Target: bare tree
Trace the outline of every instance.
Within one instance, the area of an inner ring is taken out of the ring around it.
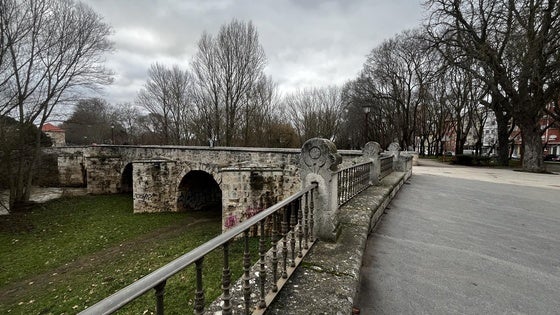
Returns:
[[[338,87],[332,86],[323,88],[311,88],[300,90],[286,96],[284,100],[289,119],[299,135],[301,143],[305,142],[308,138],[321,137],[335,141],[339,137],[344,105],[342,101],[342,90]]]
[[[524,148],[523,169],[530,171],[539,172],[543,170],[542,147],[539,122],[547,105],[557,98],[560,85],[560,67],[558,63],[560,51],[560,4],[556,1],[543,0],[525,1],[495,0],[465,0],[461,1],[427,0],[432,13],[428,24],[428,29],[435,44],[450,62],[465,69],[474,69],[467,63],[472,60],[479,62],[484,71],[470,70],[489,86],[493,98],[503,96],[507,103],[497,99],[503,106],[502,110],[511,114],[521,130]],[[497,120],[502,113],[495,110]]]
[[[152,115],[151,117],[158,120],[156,124],[160,128],[159,132],[163,135],[163,144],[187,144],[189,137],[189,126],[192,113],[194,96],[193,91],[193,82],[192,75],[186,70],[182,70],[176,65],[170,68],[158,63],[154,63],[150,68],[148,72],[148,79],[143,89],[140,90],[137,96],[137,104],[145,109]]]
[[[453,126],[455,137],[455,154],[463,154],[464,146],[471,128],[475,127],[475,116],[482,99],[485,94],[482,84],[474,77],[470,71],[466,71],[460,68],[451,66],[445,70],[445,74],[442,74],[447,85],[448,96],[446,98],[446,102],[452,117],[451,122]]]
[[[82,145],[96,143],[108,143],[111,138],[111,125],[113,122],[112,112],[109,104],[104,100],[97,98],[91,98],[78,101],[69,119],[63,122],[62,128],[66,131],[66,140],[68,144],[75,145]]]
[[[41,127],[51,114],[55,107],[75,99],[77,94],[88,88],[94,88],[110,82],[110,72],[103,67],[103,53],[112,50],[112,43],[108,40],[111,30],[101,17],[85,4],[68,0],[55,1],[43,0],[32,1],[2,0],[1,7],[9,9],[0,11],[2,26],[2,56],[0,80],[0,114],[14,117],[20,124],[35,123]],[[40,140],[40,133],[37,131],[36,146],[28,152],[20,150],[12,150],[12,165],[7,165],[11,169],[10,208],[15,209],[19,205],[25,203],[29,198],[33,169],[39,156]],[[18,142],[23,143],[23,133]]]
[[[244,110],[241,128],[241,135],[242,139],[241,144],[244,146],[270,146],[270,140],[262,136],[268,134],[270,129],[272,129],[278,119],[279,113],[275,112],[279,104],[279,98],[276,83],[270,77],[262,76],[260,80],[256,83],[248,97]]]
[[[235,139],[239,137],[240,130],[236,127],[242,119],[243,110],[248,105],[248,101],[255,89],[264,76],[263,71],[266,64],[266,59],[264,51],[258,40],[258,32],[251,22],[246,23],[234,20],[228,24],[222,26],[215,37],[207,33],[203,34],[198,44],[198,50],[192,62],[192,67],[196,82],[198,124],[205,131],[207,138],[216,141],[220,144],[228,146],[233,144]]]
[[[417,128],[417,117],[419,108],[427,96],[427,89],[433,74],[437,69],[427,49],[427,44],[419,30],[404,32],[384,42],[379,46],[373,49],[364,65],[362,76],[368,79],[361,81],[371,85],[363,88],[371,91],[372,97],[381,100],[386,106],[384,112],[386,121],[390,121],[397,132],[397,138],[403,148],[414,147]]]

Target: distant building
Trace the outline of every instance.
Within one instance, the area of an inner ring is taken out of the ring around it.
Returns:
[[[62,129],[54,125],[49,123],[45,123],[42,127],[42,131],[50,138],[52,142],[54,147],[64,146],[66,145],[65,136],[65,131]]]
[[[543,145],[543,154],[545,155],[552,154],[556,155],[560,155],[560,123],[550,116],[545,114],[539,121],[541,131],[543,131],[541,136],[541,140]],[[521,147],[523,143],[520,129],[516,125],[510,137],[510,141],[513,141],[513,156],[521,156]],[[549,105],[549,110],[554,110],[553,106]]]
[[[487,155],[496,154],[497,147],[498,143],[498,131],[496,118],[494,112],[489,110],[487,113],[487,118],[485,122],[483,127],[482,144],[482,154]]]

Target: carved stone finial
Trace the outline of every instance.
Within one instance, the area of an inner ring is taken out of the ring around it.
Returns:
[[[337,166],[342,162],[342,158],[340,154],[338,154],[335,144],[327,139],[317,138],[312,138],[305,142],[302,148],[301,159],[302,167],[304,167],[315,173],[319,173],[321,169],[336,170]]]
[[[373,141],[369,141],[371,142],[366,143],[362,151],[363,155],[364,156],[370,158],[374,158],[379,155],[381,151],[381,147],[379,143]]]
[[[394,142],[390,144],[387,149],[389,151],[400,151],[400,145],[396,142]]]
[[[317,194],[314,195],[316,199],[315,207],[314,226],[314,232],[316,236],[325,241],[335,241],[338,234],[339,226],[337,196],[338,178],[336,173],[338,166],[342,161],[341,155],[337,153],[336,146],[330,140],[319,138],[314,138],[308,140],[304,143],[300,157],[300,173],[303,187],[313,183],[318,183]]]

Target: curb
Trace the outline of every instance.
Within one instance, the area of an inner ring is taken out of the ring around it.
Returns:
[[[298,269],[294,273],[272,304],[267,309],[266,314],[351,314],[354,301],[358,293],[360,278],[360,269],[368,235],[379,220],[385,209],[406,181],[411,175],[411,171],[406,172],[394,172],[383,179],[378,186],[370,187],[350,201],[340,209],[339,213],[341,225],[341,233],[336,243],[321,242],[317,241]]]

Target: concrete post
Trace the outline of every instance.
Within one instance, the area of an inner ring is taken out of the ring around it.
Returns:
[[[379,143],[373,141],[369,141],[371,142],[366,143],[362,151],[363,157],[365,161],[369,161],[373,162],[373,166],[370,170],[370,184],[375,185],[379,184],[380,166],[380,157],[381,147]]]
[[[338,235],[339,227],[337,195],[338,183],[338,178],[336,173],[338,166],[342,161],[341,155],[337,153],[336,146],[330,140],[319,138],[313,138],[304,143],[300,157],[301,179],[303,187],[315,182],[318,183],[318,193],[315,198],[314,227],[314,233],[320,239],[326,241],[335,241]]]

